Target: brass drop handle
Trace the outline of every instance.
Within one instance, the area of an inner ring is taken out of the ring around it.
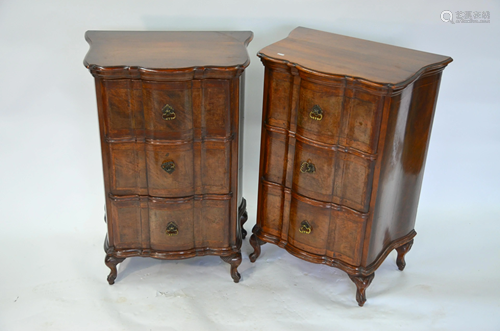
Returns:
[[[314,105],[311,112],[310,112],[309,116],[314,120],[321,121],[323,117],[323,112],[319,105]]]
[[[300,168],[300,172],[303,173],[311,173],[311,174],[316,172],[316,170],[315,165],[311,162],[310,158],[309,160],[302,162]]]
[[[168,236],[174,236],[178,234],[179,233],[178,226],[173,222],[169,222],[167,225],[166,231],[165,231]]]
[[[166,160],[161,164],[161,168],[166,172],[169,174],[172,174],[174,171],[176,167],[176,166],[173,160]]]
[[[305,220],[303,221],[302,221],[300,225],[299,232],[305,234],[310,234],[312,232],[312,228],[310,224]]]
[[[173,107],[172,107],[168,104],[166,104],[162,109],[162,118],[167,121],[172,120],[174,120],[176,117],[175,111]]]

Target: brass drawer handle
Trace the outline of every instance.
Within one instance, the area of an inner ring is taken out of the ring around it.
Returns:
[[[167,121],[170,120],[174,120],[176,117],[175,110],[168,104],[167,104],[163,107],[162,112],[162,118]]]
[[[312,232],[312,228],[310,224],[305,220],[303,221],[302,221],[300,225],[299,232],[305,234],[310,234]]]
[[[300,172],[303,173],[311,173],[311,174],[316,172],[316,170],[315,165],[311,162],[310,158],[309,160],[302,162],[300,168]]]
[[[173,160],[166,160],[161,164],[161,168],[169,174],[172,174],[174,171],[176,166]]]
[[[179,230],[178,231],[178,227],[174,222],[170,222],[167,224],[166,233],[169,236],[174,236],[178,234]]]
[[[312,110],[309,115],[310,117],[311,118],[315,120],[321,121],[323,117],[323,112],[319,105],[314,105],[312,109]]]

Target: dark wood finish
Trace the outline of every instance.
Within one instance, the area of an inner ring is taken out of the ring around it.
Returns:
[[[229,256],[220,256],[220,258],[231,266],[231,270],[230,272],[234,282],[238,283],[241,278],[241,276],[237,270],[237,267],[241,264],[242,258],[241,253],[238,252],[233,254]]]
[[[261,253],[261,250],[260,246],[264,245],[266,242],[260,239],[254,234],[253,233],[249,241],[251,245],[254,249],[254,251],[249,257],[251,262],[255,262],[258,257],[259,257]]]
[[[105,264],[111,269],[110,273],[107,278],[109,285],[113,285],[117,276],[117,265],[125,260],[125,258],[117,258],[111,255],[106,255],[105,260]]]
[[[404,256],[413,243],[415,220],[433,117],[442,70],[453,60],[449,57],[416,51],[304,28],[297,28],[285,39],[265,48],[258,54],[265,67],[264,96],[257,223],[250,241],[255,251],[250,257],[253,263],[261,253],[260,246],[265,242],[277,244],[292,254],[307,261],[335,266],[347,272],[358,288],[357,299],[361,306],[365,301],[365,290],[369,285],[377,268],[392,250],[398,249],[397,265],[401,269],[405,267]]]
[[[242,239],[245,239],[247,234],[247,232],[244,228],[244,225],[248,219],[248,214],[246,210],[246,201],[244,198],[241,204],[240,203],[238,215],[242,215],[240,217],[240,222],[242,233]]]
[[[240,278],[237,268],[241,261],[241,245],[244,232],[242,225],[247,219],[246,203],[241,194],[242,153],[241,148],[243,117],[244,69],[250,64],[246,48],[252,37],[252,32],[148,32],[88,31],[85,38],[91,46],[84,63],[95,78],[99,118],[106,201],[107,238],[105,244],[106,264],[111,270],[108,281],[113,284],[117,274],[116,265],[128,257],[139,256],[166,259],[182,259],[203,255],[218,255],[231,265],[231,276],[237,282]]]
[[[368,287],[371,283],[373,279],[375,274],[373,273],[367,276],[361,276],[349,275],[350,279],[354,282],[357,288],[356,297],[359,306],[362,307],[366,301],[366,296],[365,292]]]
[[[414,242],[413,238],[412,240],[401,246],[397,248],[396,247],[397,255],[398,253],[396,262],[399,269],[399,270],[403,271],[406,265],[405,256],[411,249],[412,246]]]

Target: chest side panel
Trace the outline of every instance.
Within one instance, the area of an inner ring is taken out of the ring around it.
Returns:
[[[441,76],[441,71],[425,75],[391,98],[390,112],[386,127],[385,140],[385,146],[381,156],[380,176],[376,199],[376,204],[371,229],[370,247],[367,257],[367,264],[373,262],[391,242],[406,235],[414,229],[415,222],[429,140]]]

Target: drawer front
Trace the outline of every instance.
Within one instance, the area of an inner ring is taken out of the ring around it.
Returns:
[[[148,189],[150,196],[167,197],[183,197],[195,194],[230,194],[230,178],[231,142],[224,142],[206,141],[204,142],[190,142],[179,144],[146,144]]]
[[[293,180],[292,189],[299,194],[318,200],[331,202],[333,198],[333,190],[335,177],[337,173],[335,158],[338,153],[330,148],[321,148],[313,146],[297,139],[295,147],[295,159],[293,165]]]
[[[353,265],[358,265],[361,259],[362,248],[366,219],[366,214],[361,214],[330,204],[323,203],[292,194],[290,206],[290,213],[288,233],[288,240],[290,244],[306,252],[321,256],[325,256],[338,259]]]
[[[108,143],[110,158],[110,164],[109,173],[111,193],[115,195],[147,195],[161,197],[183,197],[195,194],[229,194],[231,190],[230,186],[231,142],[204,141],[177,143],[158,143],[158,141],[143,143],[130,142],[124,143]]]
[[[210,196],[203,198],[185,198],[167,199],[144,197],[112,197],[107,199],[107,221],[110,228],[111,242],[117,249],[151,249],[161,251],[182,251],[194,249],[213,248],[227,248],[236,243],[236,230],[231,226],[231,217],[229,213],[232,197],[228,196]],[[236,220],[236,215],[233,215],[233,220]]]
[[[188,140],[194,137],[198,139],[205,137],[228,138],[236,128],[232,128],[231,103],[231,84],[229,80],[222,80],[212,79],[204,80],[161,82],[122,79],[124,80],[103,80],[102,101],[103,112],[100,119],[104,124],[105,135],[109,138],[125,138],[132,137],[163,140]]]
[[[191,81],[177,82],[157,82],[143,81],[144,114],[146,134],[146,138],[157,139],[176,139],[174,140],[188,139],[192,136],[193,122],[193,107],[192,98]]]
[[[218,137],[225,138],[231,136],[231,119],[230,84],[228,80],[197,80],[181,82],[143,82],[144,100],[144,115],[146,127],[146,138],[184,140],[188,139],[194,136],[199,138],[204,137]]]
[[[320,146],[307,143],[298,138],[295,147],[295,159],[293,165],[293,177],[292,190],[302,195],[319,201],[332,202],[352,208],[362,212],[368,212],[371,197],[374,161],[363,157],[335,150],[327,146],[320,147]]]
[[[194,222],[195,216],[194,203],[194,199],[186,200],[163,201],[154,199],[150,201],[149,212],[149,221],[151,248],[155,250],[175,251],[179,250],[187,250],[195,248],[194,231]]]
[[[222,199],[213,200],[209,199],[196,199],[192,198],[184,199],[151,199],[149,205],[149,223],[151,248],[155,250],[168,251],[172,251],[187,250],[195,248],[226,248],[230,246],[230,242],[234,242],[236,239],[230,240],[230,220],[229,209],[231,197],[222,197]]]
[[[289,229],[288,234],[288,241],[294,246],[304,251],[321,256],[326,256],[327,246],[329,235],[330,220],[331,216],[331,211],[328,204],[320,203],[316,202],[315,204],[304,202],[308,200],[292,195],[290,207]]]
[[[306,80],[302,80],[300,86],[299,105],[297,117],[297,133],[310,139],[329,144],[337,144],[342,131],[341,120],[344,92],[343,87],[328,86],[312,83]]]
[[[193,151],[193,143],[184,143],[182,144],[146,144],[147,175],[149,195],[163,197],[183,197],[195,194],[194,174]]]
[[[327,84],[313,81],[313,77],[302,77],[296,80],[292,74],[266,68],[266,76],[267,90],[265,104],[264,124],[288,130],[306,138],[322,143],[332,145],[337,145],[369,154],[376,154],[384,100],[384,96],[370,93],[355,87],[341,80],[333,80]]]

